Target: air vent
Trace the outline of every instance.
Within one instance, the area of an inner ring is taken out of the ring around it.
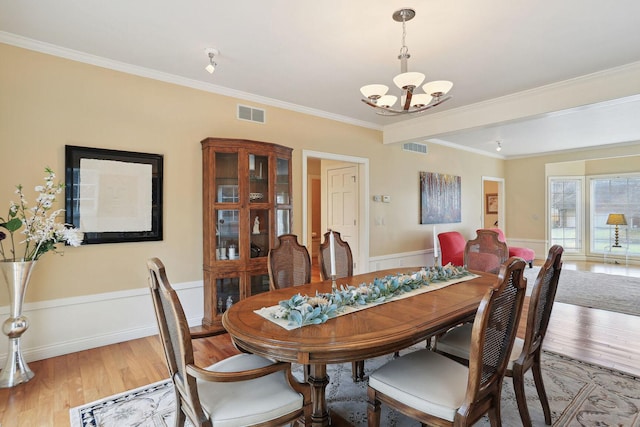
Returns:
[[[251,107],[242,105],[238,105],[238,109],[237,114],[238,119],[258,123],[265,124],[265,114],[266,114],[265,110]]]
[[[403,150],[408,151],[414,152],[422,154],[427,154],[427,146],[428,145],[419,143],[411,142],[412,143],[407,143],[403,144]]]

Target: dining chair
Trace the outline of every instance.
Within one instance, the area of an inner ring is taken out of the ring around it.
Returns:
[[[562,260],[563,248],[557,244],[550,248],[547,258],[534,283],[529,301],[524,339],[516,337],[513,349],[510,356],[505,375],[512,378],[519,412],[524,426],[531,426],[531,420],[527,406],[524,390],[524,374],[531,368],[538,394],[543,410],[546,425],[551,425],[551,414],[541,372],[541,362],[542,344],[547,330],[562,267]],[[434,350],[464,363],[469,359],[471,340],[471,329],[467,324],[453,329],[437,339]]]
[[[497,274],[500,269],[502,264],[509,258],[507,244],[498,240],[498,233],[492,230],[486,229],[478,229],[476,239],[467,241],[464,250],[464,265],[467,269],[487,272]]]
[[[518,247],[509,245],[507,241],[503,231],[499,228],[489,228],[489,229],[497,232],[499,240],[507,244],[509,253],[509,257],[515,256],[523,258],[529,265],[530,268],[533,268],[533,262],[535,258],[535,252],[533,249],[525,247]]]
[[[472,330],[472,342],[468,367],[436,352],[426,349],[411,352],[387,363],[370,375],[368,390],[368,427],[380,426],[380,412],[382,403],[424,424],[442,426],[470,426],[487,413],[492,426],[500,426],[500,402],[502,383],[509,355],[513,346],[526,288],[526,279],[522,276],[526,265],[521,258],[510,258],[501,268],[494,287],[487,292],[478,307]]]
[[[342,239],[339,232],[333,231],[334,237],[335,268],[336,278],[341,278],[353,275],[353,258],[351,249],[348,243]],[[330,266],[331,261],[330,252],[330,232],[325,232],[323,241],[319,247],[318,259],[320,268],[320,274],[323,281],[331,278],[331,270]]]
[[[451,231],[437,234],[441,253],[441,265],[445,266],[450,263],[457,266],[464,266],[464,249],[467,241],[461,233],[456,231]]]
[[[353,275],[353,258],[350,246],[347,242],[342,239],[339,232],[333,231],[334,237],[334,244],[335,266],[336,279],[347,277]],[[319,248],[318,259],[320,270],[320,276],[323,281],[331,279],[330,235],[330,230],[323,235],[324,239]],[[354,382],[360,381],[364,379],[364,360],[352,362],[352,378]]]
[[[269,250],[268,257],[268,273],[270,281],[270,287],[272,290],[304,284],[311,282],[311,263],[309,253],[306,247],[299,244],[297,240],[297,236],[293,234],[286,234],[278,236],[278,244],[273,248]]]
[[[235,355],[204,368],[195,365],[191,334],[185,315],[177,294],[168,280],[163,263],[157,258],[152,258],[147,261],[150,288],[161,340],[170,376],[174,387],[176,406],[176,426],[184,426],[187,418],[195,426],[278,426],[288,423],[297,423],[311,420],[311,398],[308,385],[300,383],[292,376],[290,364],[272,361],[256,355],[245,353]]]

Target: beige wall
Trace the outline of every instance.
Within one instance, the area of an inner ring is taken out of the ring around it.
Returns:
[[[640,172],[640,142],[610,146],[605,148],[575,151],[511,160],[506,162],[505,170],[507,203],[506,210],[507,236],[517,236],[521,238],[545,240],[545,219],[546,175],[589,175],[594,174]]]
[[[146,287],[147,280],[144,261],[149,257],[157,256],[164,260],[171,280],[177,283],[202,279],[201,172],[200,140],[209,136],[243,138],[274,142],[294,148],[293,157],[294,233],[301,234],[302,149],[370,158],[370,193],[392,195],[392,203],[371,205],[370,256],[430,248],[431,227],[419,225],[419,171],[428,171],[462,175],[463,223],[439,226],[439,230],[458,229],[468,234],[480,226],[481,176],[503,176],[504,161],[430,144],[428,156],[404,152],[398,145],[383,145],[381,132],[273,107],[257,106],[267,108],[267,123],[262,125],[236,120],[236,103],[255,104],[215,94],[127,74],[0,44],[0,140],[3,164],[0,170],[0,206],[7,207],[15,185],[22,182],[29,194],[34,186],[41,183],[43,167],[49,166],[64,177],[64,145],[74,145],[164,154],[164,241],[155,242],[89,245],[78,248],[65,248],[65,256],[46,254],[33,274],[26,301],[41,301]],[[372,218],[380,213],[386,216],[385,226],[376,226]],[[7,304],[6,291],[0,291],[0,305]],[[7,215],[3,207],[0,216]]]

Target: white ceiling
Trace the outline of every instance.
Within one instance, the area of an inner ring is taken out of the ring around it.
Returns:
[[[638,62],[640,58],[640,0],[541,0],[537,1],[473,0],[408,0],[404,1],[330,0],[319,2],[292,0],[192,0],[184,2],[169,0],[55,0],[0,1],[0,41],[99,65],[238,97],[246,100],[279,106],[383,130],[402,121],[426,120],[437,111],[454,110]],[[416,135],[495,154],[496,140],[502,141],[504,157],[556,150],[640,140],[640,90],[633,89],[621,99],[557,111],[443,134]],[[413,7],[418,14],[407,25],[406,41],[410,53],[409,70],[425,72],[428,80],[448,79],[454,82],[451,100],[418,117],[384,118],[362,103],[359,89],[363,84],[382,83],[392,86],[392,77],[399,72],[398,54],[401,44],[401,25],[390,18],[393,12],[402,7]],[[218,67],[213,76],[203,69],[209,62],[204,50],[209,47],[219,48]]]

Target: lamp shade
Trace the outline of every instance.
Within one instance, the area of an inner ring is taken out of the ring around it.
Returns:
[[[411,106],[418,107],[420,107],[428,105],[432,100],[432,96],[425,94],[413,94],[411,101]]]
[[[382,107],[387,108],[393,106],[397,100],[397,97],[392,95],[384,95],[377,100],[376,105]]]
[[[378,98],[385,95],[389,88],[385,85],[379,84],[372,84],[361,87],[360,92],[367,98],[377,99]]]
[[[424,80],[425,76],[423,73],[415,72],[406,72],[397,75],[393,79],[394,83],[401,89],[406,89],[409,87],[418,87]]]
[[[442,96],[449,92],[453,85],[453,83],[449,81],[445,81],[432,81],[424,85],[423,88],[426,94],[433,96]]]
[[[612,213],[608,215],[608,216],[606,224],[609,225],[627,225],[626,219],[624,215],[625,214],[617,213]]]

